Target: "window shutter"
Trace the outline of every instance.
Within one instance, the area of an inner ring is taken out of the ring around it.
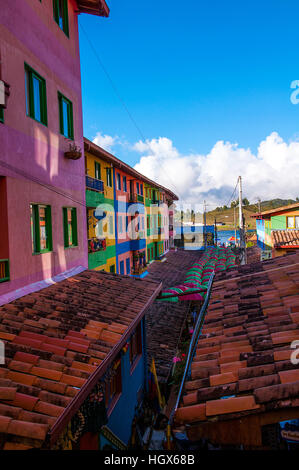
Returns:
[[[64,237],[64,246],[66,249],[69,245],[68,230],[68,219],[67,208],[63,208],[63,219]]]

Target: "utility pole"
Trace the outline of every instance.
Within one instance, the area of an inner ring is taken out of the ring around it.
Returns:
[[[235,247],[237,247],[237,242],[236,227],[236,207],[234,204],[234,229],[235,243]]]
[[[240,175],[238,180],[239,182],[239,221],[240,241],[240,264],[243,265],[246,263],[246,246],[244,230],[243,208],[242,199],[242,179]]]
[[[257,201],[258,205],[258,211],[260,215],[261,212],[261,200],[259,197]]]
[[[204,199],[204,235],[203,233],[204,237],[204,248],[206,251],[207,245],[206,228],[206,202]]]
[[[214,237],[214,243],[216,247],[217,245],[217,222],[215,217],[215,223],[214,221],[215,226],[214,229],[215,235],[214,234],[215,239]]]

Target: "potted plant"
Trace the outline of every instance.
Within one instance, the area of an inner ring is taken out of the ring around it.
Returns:
[[[64,153],[66,154],[64,154],[66,158],[76,160],[81,158],[82,154],[81,148],[74,143],[70,143],[69,146],[69,150]]]

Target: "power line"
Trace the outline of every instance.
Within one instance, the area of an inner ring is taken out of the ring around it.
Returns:
[[[235,193],[237,186],[238,186],[239,178],[238,179],[236,185],[233,192],[226,205],[227,207],[229,203],[229,202],[233,200],[232,199]]]
[[[96,58],[100,66],[104,72],[113,89],[115,94],[119,100],[126,112],[128,116],[131,121],[144,142],[146,142],[146,139],[144,135],[125,102],[118,90],[118,89],[110,75],[98,53],[96,49],[91,41],[81,23],[79,26],[84,34],[86,39]],[[168,178],[175,190],[180,198],[180,193],[177,188],[173,181],[170,179],[168,174]],[[162,168],[165,168],[165,163],[160,162]]]
[[[79,24],[79,26],[84,34],[88,43],[90,47],[93,51],[95,56],[96,57],[99,64],[104,72],[114,91],[114,92],[128,115],[129,118],[133,124],[139,134],[144,141],[146,140],[145,137],[140,128],[133,117],[126,104],[124,100],[120,94],[114,82],[105,66],[103,62],[99,56],[97,51],[88,36],[85,30],[82,25],[83,24]]]

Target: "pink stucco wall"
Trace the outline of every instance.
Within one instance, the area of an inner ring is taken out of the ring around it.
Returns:
[[[65,159],[64,154],[71,142],[59,133],[58,90],[73,102],[74,126],[74,142],[83,149],[83,138],[80,67],[76,0],[68,0],[69,24],[69,38],[54,21],[52,0],[10,0],[1,3],[0,48],[2,67],[2,79],[9,83],[11,93],[4,115],[5,123],[0,125],[0,176],[7,176],[7,192],[10,270],[11,281],[0,284],[0,294],[57,274],[78,265],[87,266],[87,245],[85,199],[84,158],[75,161]],[[25,61],[46,80],[48,127],[26,116],[25,97],[24,65]],[[51,204],[52,220],[53,252],[32,256],[30,221],[30,203]],[[62,206],[77,207],[78,225],[78,247],[64,250]]]

